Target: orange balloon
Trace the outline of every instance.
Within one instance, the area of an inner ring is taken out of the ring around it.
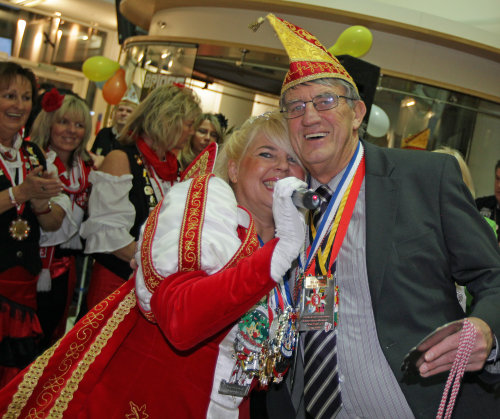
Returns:
[[[125,80],[125,71],[120,68],[116,72],[112,77],[107,80],[102,89],[103,96],[106,102],[112,105],[117,105],[127,90],[127,86]]]

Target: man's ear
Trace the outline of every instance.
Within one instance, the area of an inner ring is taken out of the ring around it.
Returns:
[[[356,100],[355,103],[354,109],[355,117],[353,121],[353,128],[357,130],[360,127],[364,117],[366,113],[366,107],[365,103],[361,100]]]
[[[238,174],[238,170],[237,163],[233,160],[229,160],[228,163],[228,177],[231,183],[235,184],[236,183],[237,183]]]

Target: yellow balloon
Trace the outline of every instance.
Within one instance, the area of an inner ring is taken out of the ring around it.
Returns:
[[[373,39],[372,33],[365,26],[355,25],[357,26],[352,26],[343,31],[333,46],[327,50],[335,56],[340,55],[350,55],[354,57],[360,57],[367,53],[371,47]]]
[[[99,82],[108,80],[112,76],[113,76],[120,67],[119,63],[108,58],[103,56],[96,56],[88,58],[84,63],[82,67],[82,71],[87,78],[92,81]]]

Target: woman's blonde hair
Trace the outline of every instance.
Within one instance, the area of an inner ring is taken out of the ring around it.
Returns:
[[[215,114],[207,113],[202,113],[198,118],[195,123],[195,130],[197,130],[204,121],[207,120],[212,124],[216,132],[218,137],[216,141],[220,146],[224,140],[224,133],[218,118]],[[193,134],[188,140],[178,156],[182,169],[185,169],[195,158],[197,156],[194,151],[192,146],[193,140],[195,134]]]
[[[46,150],[50,144],[51,134],[51,130],[54,123],[62,121],[64,117],[68,117],[82,120],[85,129],[85,133],[82,141],[78,147],[73,151],[72,160],[77,155],[87,162],[91,162],[92,160],[86,148],[91,134],[92,126],[91,118],[89,108],[83,100],[75,95],[70,94],[66,94],[59,109],[52,112],[46,112],[43,108],[34,121],[30,136],[30,140],[39,146],[41,149]]]
[[[459,164],[461,171],[463,180],[466,185],[469,189],[472,195],[475,199],[475,190],[471,174],[467,165],[462,155],[458,150],[446,146],[442,146],[439,148],[432,151],[434,152],[451,155],[456,158]]]
[[[215,174],[230,183],[228,173],[228,164],[230,160],[235,161],[238,167],[250,145],[257,135],[262,134],[278,147],[286,151],[287,154],[294,158],[301,167],[303,167],[291,146],[288,134],[288,127],[285,119],[280,112],[269,112],[259,116],[250,118],[237,130],[232,133],[230,137],[225,140],[221,150],[218,154],[214,170]]]
[[[183,127],[184,121],[192,119],[193,123],[197,119],[201,112],[199,105],[199,100],[191,89],[184,87],[178,87],[174,85],[165,85],[156,88],[141,102],[128,118],[120,136],[119,141],[123,144],[127,145],[135,143],[137,137],[145,134],[153,143],[153,149],[156,145],[165,150],[171,150],[176,147],[183,131]]]

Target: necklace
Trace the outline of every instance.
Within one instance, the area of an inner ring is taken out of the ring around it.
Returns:
[[[8,150],[0,152],[1,156],[2,154],[3,159],[9,162],[13,162],[17,161],[17,152],[13,152],[9,150]]]

